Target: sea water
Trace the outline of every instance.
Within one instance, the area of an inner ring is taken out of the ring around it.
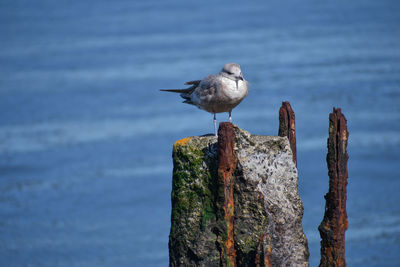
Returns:
[[[239,63],[250,86],[249,95],[232,113],[234,123],[253,134],[276,135],[278,130],[278,111],[282,101],[290,101],[296,115],[296,124],[300,194],[305,206],[303,222],[304,230],[309,242],[311,266],[317,266],[320,258],[319,233],[317,228],[323,217],[328,181],[326,161],[326,139],[328,135],[328,117],[333,107],[340,107],[347,118],[349,131],[349,176],[347,208],[350,226],[346,234],[346,259],[349,266],[400,266],[400,127],[400,3],[396,1],[318,1],[314,0],[264,1],[101,1],[2,0],[0,8],[0,266],[167,266],[171,203],[172,144],[183,137],[211,133],[213,129],[212,115],[181,102],[178,95],[159,92],[159,88],[182,88],[184,82],[203,78],[210,73],[217,73],[227,61]],[[217,114],[218,121],[227,121],[228,114]]]

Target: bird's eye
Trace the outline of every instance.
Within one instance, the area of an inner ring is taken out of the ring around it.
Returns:
[[[226,72],[227,74],[232,75],[234,73],[227,71]]]

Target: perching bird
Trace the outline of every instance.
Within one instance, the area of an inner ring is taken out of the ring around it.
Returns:
[[[193,86],[186,89],[162,89],[161,91],[180,93],[180,96],[185,99],[184,103],[195,105],[199,108],[214,114],[214,130],[215,136],[217,136],[216,119],[216,113],[229,112],[229,121],[232,122],[231,113],[233,108],[235,108],[248,94],[248,82],[243,77],[240,66],[235,63],[227,63],[219,74],[210,75],[202,80],[189,81],[184,84]]]

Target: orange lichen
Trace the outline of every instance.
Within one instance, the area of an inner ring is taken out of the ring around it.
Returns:
[[[182,139],[181,139],[177,141],[174,143],[174,147],[179,146],[184,146],[190,141],[191,141],[192,138],[191,137],[187,137]]]

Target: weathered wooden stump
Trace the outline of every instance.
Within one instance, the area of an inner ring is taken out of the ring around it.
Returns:
[[[334,108],[332,113],[329,116],[329,137],[327,143],[328,148],[327,159],[327,163],[329,172],[329,191],[325,196],[326,202],[324,218],[319,227],[320,234],[322,239],[321,244],[321,256],[320,267],[341,267],[346,266],[345,255],[345,232],[348,228],[348,224],[346,208],[347,190],[346,188],[348,176],[347,163],[348,159],[347,148],[348,133],[347,126],[347,122],[345,116],[341,113],[341,109]]]

